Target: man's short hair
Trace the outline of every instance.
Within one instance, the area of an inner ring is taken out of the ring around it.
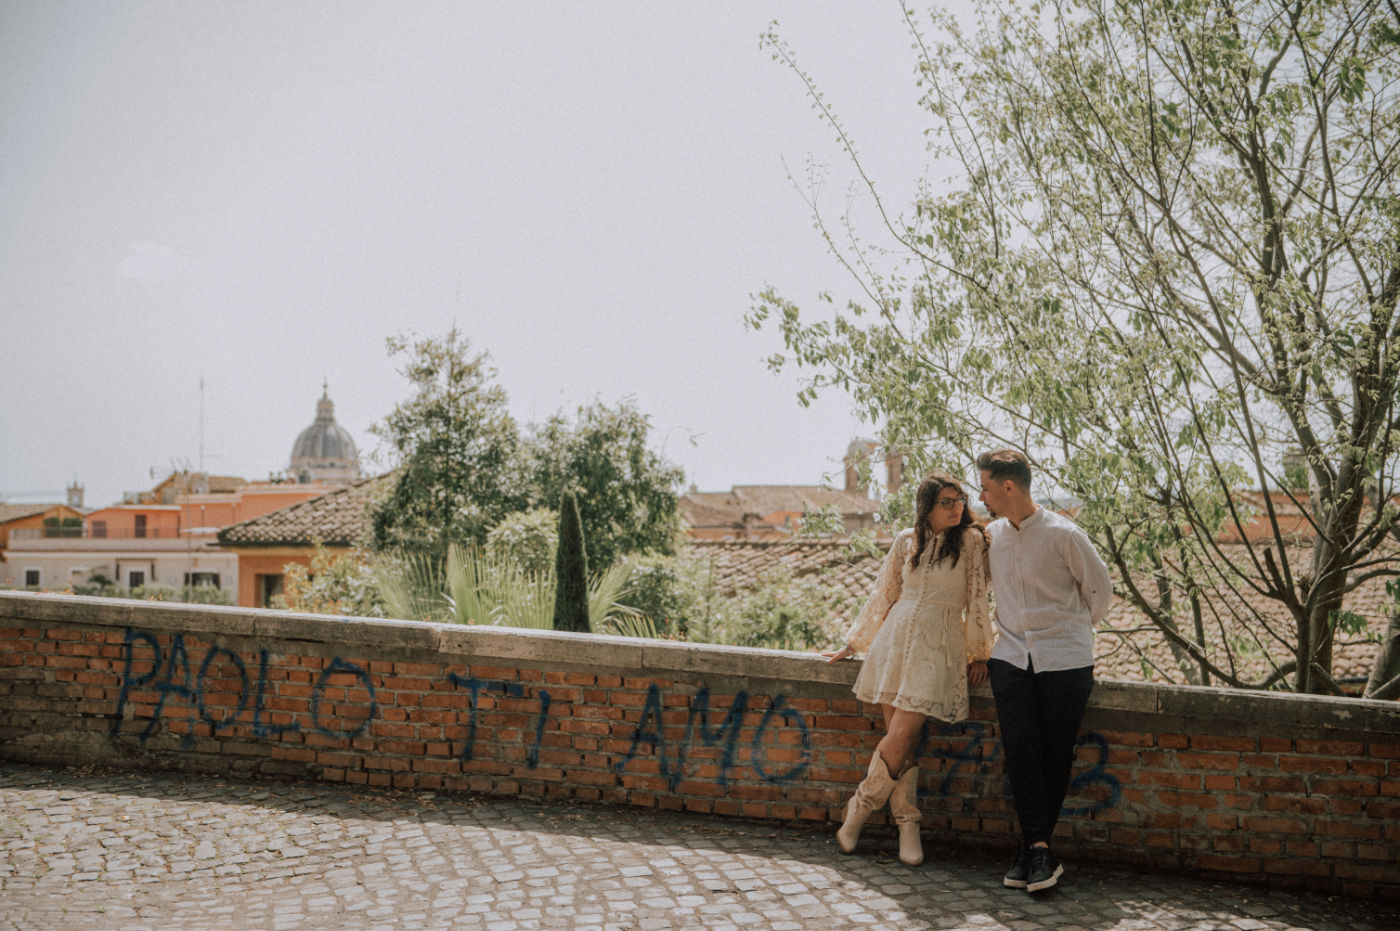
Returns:
[[[1022,453],[1013,449],[1003,449],[985,452],[977,458],[978,471],[987,471],[994,482],[1009,479],[1024,491],[1030,492],[1032,474],[1028,458]]]

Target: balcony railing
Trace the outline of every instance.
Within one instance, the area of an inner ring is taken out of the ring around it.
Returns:
[[[173,539],[188,535],[174,528],[147,528],[140,530],[129,528],[109,528],[94,533],[93,528],[82,527],[53,527],[49,528],[20,528],[12,530],[9,535],[11,540],[62,539],[110,539],[121,540],[144,539]]]

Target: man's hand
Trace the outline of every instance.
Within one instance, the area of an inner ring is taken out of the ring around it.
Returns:
[[[826,662],[829,664],[845,659],[853,655],[853,652],[849,646],[844,646],[836,651],[822,651],[820,655],[827,657]]]
[[[973,661],[968,664],[967,673],[969,685],[975,687],[987,681],[989,677],[989,671],[985,661]]]

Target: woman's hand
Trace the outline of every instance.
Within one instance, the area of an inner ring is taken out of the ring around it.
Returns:
[[[827,657],[826,662],[829,664],[845,659],[853,655],[853,652],[849,646],[844,646],[836,651],[822,651],[821,655]]]
[[[973,661],[968,664],[967,674],[969,685],[974,687],[980,685],[988,680],[989,676],[989,670],[985,661]]]

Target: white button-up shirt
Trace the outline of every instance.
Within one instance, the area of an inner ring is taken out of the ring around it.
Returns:
[[[1019,529],[1003,517],[988,525],[990,570],[995,602],[994,622],[999,635],[991,655],[1025,670],[1032,661],[1036,672],[1075,669],[1093,665],[1093,639],[1096,623],[1106,615],[1112,603],[1112,584],[1108,569],[1094,549],[1086,533],[1069,519],[1042,507],[1022,521]]]

